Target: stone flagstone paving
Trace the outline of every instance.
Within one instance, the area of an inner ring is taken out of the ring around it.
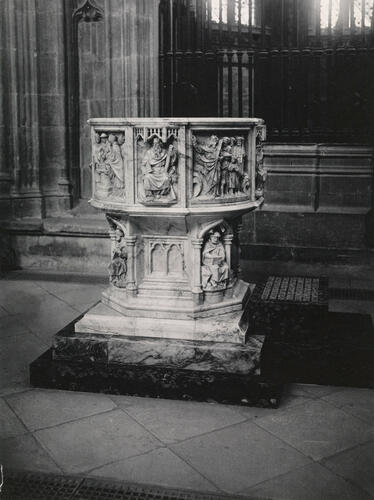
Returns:
[[[101,298],[102,280],[80,283],[76,276],[70,283],[57,277],[18,272],[9,274],[0,281],[0,459],[6,475],[8,470],[24,470],[62,474],[75,474],[210,492],[236,494],[258,498],[293,500],[364,499],[374,498],[374,394],[373,390],[293,384],[287,387],[279,410],[201,403],[35,389],[28,385],[28,364],[48,348],[55,332]],[[325,268],[316,270],[310,265],[309,276],[330,275],[336,286],[374,289],[374,272],[351,269]],[[331,310],[374,313],[372,301],[330,301]],[[301,271],[294,265],[293,275],[308,274],[305,264]],[[263,274],[273,272],[264,265]],[[260,272],[260,265],[256,262],[256,273]]]

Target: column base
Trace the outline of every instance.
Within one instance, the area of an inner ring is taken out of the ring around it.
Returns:
[[[102,302],[100,302],[89,310],[75,325],[76,334],[86,334],[110,336],[115,335],[137,339],[141,338],[172,339],[191,341],[199,341],[219,343],[230,343],[244,345],[247,326],[247,321],[242,320],[242,310],[213,315],[205,318],[163,318],[145,317],[138,315],[125,315]]]

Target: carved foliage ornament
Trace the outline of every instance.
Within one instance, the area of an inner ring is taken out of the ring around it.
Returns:
[[[234,198],[247,193],[249,188],[249,179],[245,169],[245,156],[246,156],[243,136],[229,137],[223,137],[219,139],[216,135],[212,135],[208,138],[198,140],[194,135],[192,138],[194,153],[193,190],[193,196],[200,199],[229,198]]]
[[[78,7],[73,13],[73,18],[77,20],[77,22],[83,21],[86,22],[95,22],[100,21],[103,17],[103,11],[97,6],[93,0],[83,0]]]
[[[124,143],[125,139],[123,133],[118,134],[102,132],[101,134],[95,133],[95,143],[93,151],[93,157],[95,181],[95,195],[99,198],[108,198],[112,197],[119,198],[124,198]]]

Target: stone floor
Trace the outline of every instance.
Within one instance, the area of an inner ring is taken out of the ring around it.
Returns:
[[[223,492],[259,498],[296,500],[323,499],[359,499],[374,498],[374,391],[339,387],[288,385],[279,410],[218,405],[213,403],[199,403],[96,394],[33,389],[28,386],[28,364],[49,347],[53,334],[97,301],[104,286],[103,278],[19,271],[6,275],[0,282],[0,319],[1,341],[0,366],[0,461],[3,465],[6,479],[7,469],[13,469],[110,478],[211,492]],[[374,271],[363,267],[305,266],[258,262],[245,266],[246,272],[257,279],[266,273],[325,275],[330,276],[330,286],[335,288],[374,289]],[[369,301],[340,300],[330,302],[330,310],[374,314],[374,303]]]

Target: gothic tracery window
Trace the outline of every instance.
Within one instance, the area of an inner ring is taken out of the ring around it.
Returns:
[[[320,15],[321,29],[324,30],[329,28],[334,29],[339,26],[343,29],[350,29],[354,28],[359,29],[366,28],[370,28],[372,24],[373,8],[373,0],[354,0],[353,2],[350,0],[320,0]]]
[[[210,0],[211,4],[211,19],[213,22],[226,24],[229,20],[233,24],[241,24],[242,26],[255,25],[255,20],[256,0]]]

